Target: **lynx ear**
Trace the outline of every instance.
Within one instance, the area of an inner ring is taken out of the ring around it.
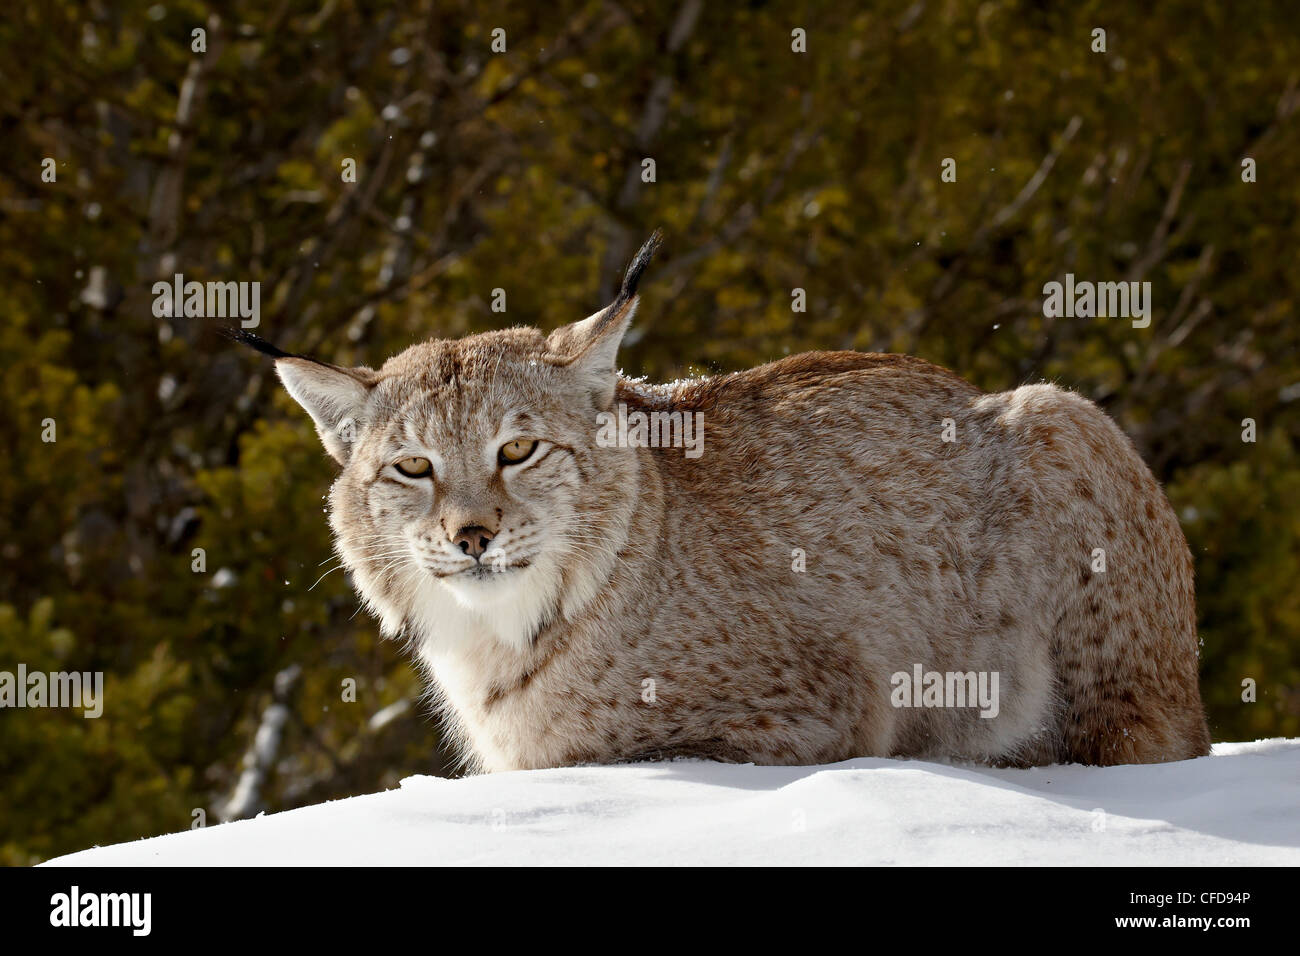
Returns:
[[[633,297],[616,308],[611,306],[581,321],[559,329],[548,337],[548,351],[560,356],[590,393],[597,409],[607,409],[612,402],[617,376],[616,358],[620,344],[636,310],[637,299]]]
[[[276,359],[276,370],[290,395],[309,413],[316,425],[318,433],[327,452],[341,464],[346,464],[359,429],[364,422],[364,410],[375,380],[373,370],[363,367],[347,369],[296,356],[285,356]]]
[[[638,252],[627,269],[619,295],[609,306],[583,320],[558,329],[549,336],[547,342],[548,351],[561,357],[575,372],[589,389],[597,408],[608,408],[612,402],[617,376],[616,360],[619,347],[635,313],[638,301],[637,288],[641,276],[659,246],[662,234],[657,229]]]

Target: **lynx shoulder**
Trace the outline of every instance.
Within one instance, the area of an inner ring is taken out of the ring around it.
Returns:
[[[636,309],[636,281],[654,249],[647,244],[610,307],[548,335],[527,327],[413,346],[377,369],[329,366],[241,336],[274,356],[284,385],[313,418],[327,450],[343,467],[329,495],[337,549],[385,632],[407,636],[469,764],[491,771],[674,756],[779,764],[822,763],[863,755],[945,757],[1004,764],[1155,762],[1201,756],[1210,744],[1197,684],[1198,657],[1191,557],[1174,513],[1134,446],[1095,404],[1047,384],[987,395],[950,372],[910,356],[813,352],[729,375],[658,387],[628,380],[616,372],[617,349]]]

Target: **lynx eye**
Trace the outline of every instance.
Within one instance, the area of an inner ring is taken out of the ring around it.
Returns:
[[[394,462],[394,467],[402,474],[411,478],[419,478],[428,476],[431,471],[431,463],[428,459],[420,457],[411,457]]]
[[[517,439],[503,445],[499,450],[498,456],[500,465],[517,464],[523,462],[531,456],[536,449],[538,444],[537,440]]]

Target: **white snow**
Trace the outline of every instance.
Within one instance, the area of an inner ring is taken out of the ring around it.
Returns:
[[[780,768],[693,761],[505,773],[454,780],[412,776],[395,790],[64,856],[48,865],[608,864],[1062,864],[1067,865],[1300,864],[1300,740],[1278,740],[1216,745],[1211,757],[1172,764],[1097,768],[1070,765],[1018,770],[866,758],[820,767]]]

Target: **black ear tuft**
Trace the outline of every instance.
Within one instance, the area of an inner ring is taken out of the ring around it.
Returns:
[[[641,276],[661,244],[662,238],[662,230],[656,229],[636,254],[627,269],[619,296],[619,301],[625,301],[636,295],[637,289]]]
[[[244,329],[225,326],[215,326],[215,331],[233,341],[249,347],[261,353],[277,359],[284,358],[304,358],[304,357],[282,350],[273,344]]]

